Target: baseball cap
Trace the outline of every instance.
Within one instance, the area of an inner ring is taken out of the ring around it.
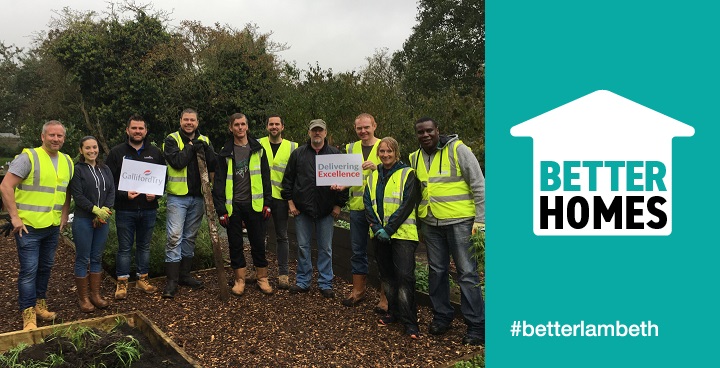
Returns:
[[[311,120],[310,123],[308,130],[311,130],[316,127],[320,127],[324,130],[327,130],[326,124],[324,120],[320,119],[313,119],[315,120]]]

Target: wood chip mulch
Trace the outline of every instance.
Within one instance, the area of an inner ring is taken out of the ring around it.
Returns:
[[[130,287],[128,299],[120,301],[111,300],[110,308],[87,314],[80,311],[77,304],[73,274],[74,252],[72,247],[61,242],[58,249],[48,292],[49,309],[60,313],[61,323],[125,312],[140,311],[150,318],[155,324],[204,367],[233,367],[248,366],[271,367],[432,367],[445,366],[469,354],[484,353],[483,348],[462,345],[461,340],[466,328],[461,319],[456,318],[449,333],[439,337],[427,334],[427,326],[433,316],[429,307],[419,307],[419,314],[422,339],[414,341],[405,336],[400,326],[381,327],[376,323],[378,315],[372,311],[378,300],[378,290],[371,289],[368,299],[356,307],[344,307],[341,302],[351,289],[351,285],[336,277],[334,281],[335,299],[324,299],[314,283],[310,293],[290,295],[286,290],[276,290],[275,295],[265,296],[250,283],[241,298],[232,297],[227,303],[220,301],[216,270],[201,271],[196,274],[207,286],[202,290],[181,289],[174,299],[162,299],[159,292],[150,296]],[[13,238],[0,238],[0,334],[22,328],[22,320],[17,304],[17,288],[18,266],[16,245]],[[114,279],[107,276],[102,284],[105,298],[112,298],[115,288]],[[277,269],[274,254],[268,252],[272,286],[276,286]],[[152,281],[161,291],[165,284],[163,277]],[[291,261],[291,283],[294,279],[295,262]],[[232,273],[226,268],[227,280],[232,280]],[[51,323],[38,321],[40,327]],[[246,259],[251,260],[249,252],[246,248]]]

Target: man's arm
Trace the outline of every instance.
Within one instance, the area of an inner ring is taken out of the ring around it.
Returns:
[[[458,160],[461,170],[463,178],[470,187],[473,194],[475,205],[475,222],[481,223],[485,223],[485,179],[477,159],[469,148],[463,144],[459,146],[457,150],[458,156]]]
[[[2,197],[3,203],[10,217],[13,227],[12,234],[18,233],[22,237],[22,230],[26,233],[29,232],[19,217],[14,194],[15,189],[23,180],[22,178],[12,173],[7,173],[0,185],[0,190],[2,193]]]

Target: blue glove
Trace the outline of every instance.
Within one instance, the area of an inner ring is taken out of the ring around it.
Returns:
[[[390,241],[390,237],[384,229],[381,229],[375,233],[375,238],[376,238],[381,241],[388,242]]]

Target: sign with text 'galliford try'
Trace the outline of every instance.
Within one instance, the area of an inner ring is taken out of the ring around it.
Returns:
[[[164,191],[166,174],[166,166],[132,160],[124,159],[121,170],[119,181],[118,190],[129,191],[135,191],[141,193],[148,194],[163,195]]]

